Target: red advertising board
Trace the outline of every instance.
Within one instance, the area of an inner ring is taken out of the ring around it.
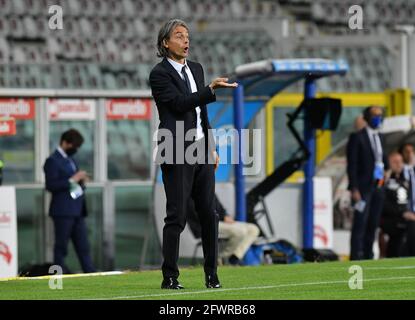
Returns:
[[[0,118],[0,136],[8,136],[15,135],[16,133],[16,126],[15,119],[9,118]]]
[[[149,120],[151,117],[151,99],[135,99],[122,98],[118,99],[108,99],[105,104],[106,104],[106,111],[107,119],[112,120],[121,120],[125,119],[134,120]]]
[[[58,121],[71,120],[94,120],[96,115],[96,100],[90,99],[47,99],[47,107],[50,120]]]
[[[30,119],[34,119],[35,113],[35,99],[26,99],[4,98],[0,98],[0,116],[12,117],[16,119],[22,119],[26,120]]]

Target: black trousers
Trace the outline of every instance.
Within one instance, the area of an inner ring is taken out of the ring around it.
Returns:
[[[383,203],[384,195],[383,189],[378,189],[374,187],[373,190],[361,195],[366,202],[365,210],[362,212],[355,210],[353,218],[353,222],[351,234],[351,247],[350,260],[373,259],[373,245],[375,238],[376,231],[379,225]]]
[[[197,161],[200,163],[192,164],[185,163],[183,164],[161,164],[162,176],[167,202],[165,224],[163,230],[163,240],[162,249],[163,257],[162,272],[164,277],[178,277],[179,273],[178,264],[180,236],[185,227],[189,200],[193,198],[196,211],[198,214],[202,229],[202,245],[205,262],[204,267],[205,274],[211,274],[216,273],[217,269],[218,243],[218,216],[215,209],[215,179],[214,164],[208,164],[208,153],[205,151],[204,161]],[[197,143],[201,143],[205,144],[204,139],[200,139]]]
[[[389,239],[387,243],[386,257],[390,258],[395,257],[401,257],[405,251],[404,248],[406,232],[406,228],[404,227],[398,226],[398,222],[396,220],[392,221],[384,221],[382,227],[383,232],[389,236]]]
[[[406,235],[406,239],[404,251],[404,255],[407,256],[411,256],[411,257],[415,256],[415,221],[408,221],[407,224]]]

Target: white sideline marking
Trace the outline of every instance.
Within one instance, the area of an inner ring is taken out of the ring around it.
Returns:
[[[362,269],[377,270],[394,270],[411,269],[415,269],[415,266],[398,266],[394,267],[365,267]]]
[[[32,277],[16,277],[4,278],[0,278],[0,282],[4,281],[25,280],[46,280],[51,278],[52,276],[54,279],[59,278],[69,278],[86,277],[105,276],[116,275],[120,275],[125,273],[121,271],[111,271],[109,272],[100,272],[92,273],[70,274],[66,274],[60,275],[54,274],[44,276]]]
[[[130,296],[125,296],[113,297],[90,299],[86,300],[105,300],[114,299],[112,300],[125,299],[146,298],[157,297],[187,295],[201,294],[221,292],[231,291],[252,290],[272,289],[277,288],[289,287],[306,286],[321,285],[341,283],[348,283],[350,280],[338,280],[334,281],[317,282],[295,283],[291,283],[278,285],[246,287],[234,288],[208,289],[201,291],[197,291],[177,292],[173,293],[153,294]],[[385,281],[396,280],[404,280],[415,279],[415,276],[408,276],[404,277],[398,277],[380,278],[364,279],[363,282]]]

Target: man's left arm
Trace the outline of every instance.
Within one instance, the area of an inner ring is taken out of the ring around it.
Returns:
[[[215,140],[210,123],[208,116],[207,109],[206,112],[207,121],[208,137],[208,148],[211,152],[211,154],[215,157],[214,162],[215,160],[215,164],[216,168],[218,166],[219,158],[219,154],[218,147]],[[204,72],[203,68],[201,64],[199,64],[201,75],[202,85],[204,88],[205,84],[205,81]],[[210,89],[212,90],[212,94],[216,97],[214,89]]]

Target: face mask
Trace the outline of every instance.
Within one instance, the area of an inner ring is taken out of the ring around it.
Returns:
[[[73,156],[78,150],[78,148],[72,147],[66,150],[66,154],[69,156]]]
[[[382,123],[383,119],[383,117],[379,115],[375,116],[373,116],[371,117],[369,125],[374,129],[375,129],[379,128]]]

